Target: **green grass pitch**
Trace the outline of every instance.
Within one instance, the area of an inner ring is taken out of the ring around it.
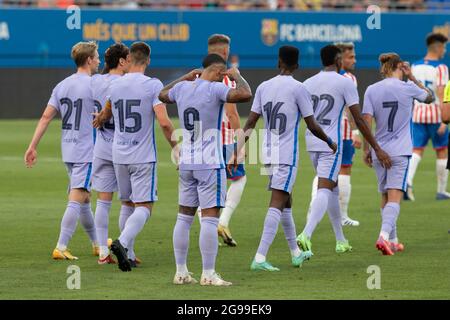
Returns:
[[[158,201],[155,206],[151,218],[136,241],[136,252],[143,261],[142,267],[125,274],[114,265],[98,266],[87,237],[79,224],[70,246],[73,254],[79,256],[79,261],[53,261],[50,256],[58,237],[60,221],[66,205],[67,176],[60,158],[60,122],[56,120],[51,125],[38,150],[38,164],[32,169],[25,169],[22,158],[38,121],[4,121],[0,122],[0,233],[1,237],[0,272],[0,299],[421,299],[450,299],[450,235],[446,232],[450,227],[450,202],[439,202],[434,200],[436,188],[435,161],[431,149],[427,149],[426,155],[420,165],[415,182],[416,202],[402,204],[398,227],[400,239],[405,243],[406,251],[391,257],[381,256],[374,246],[380,227],[379,199],[374,171],[363,165],[360,152],[356,153],[353,171],[350,216],[360,221],[362,226],[355,228],[345,227],[345,233],[354,248],[353,252],[341,255],[334,253],[334,235],[326,216],[312,237],[315,256],[300,269],[291,267],[289,252],[281,226],[267,259],[282,270],[277,273],[256,273],[248,270],[258,245],[270,194],[266,190],[267,177],[259,175],[259,165],[247,166],[248,182],[240,205],[232,218],[230,227],[238,244],[237,248],[220,247],[216,270],[226,279],[233,282],[233,286],[228,288],[201,287],[200,285],[176,286],[171,283],[175,270],[172,246],[172,232],[177,212],[177,172],[170,162],[169,149],[158,128],[157,133],[159,162],[158,167]],[[294,216],[298,233],[302,230],[310,197],[310,191],[313,172],[304,144],[304,122],[300,135],[301,150],[300,165],[294,191]],[[198,244],[199,226],[197,218],[192,228],[188,265],[198,279],[201,272],[201,262]],[[81,268],[81,290],[68,290],[66,284],[68,266],[74,264]],[[381,289],[368,290],[367,285],[367,268],[372,265],[380,266],[381,273]],[[110,234],[114,239],[118,234],[118,216],[119,202],[115,201],[111,211]]]

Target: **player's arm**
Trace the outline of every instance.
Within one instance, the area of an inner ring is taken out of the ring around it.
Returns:
[[[372,167],[372,159],[370,149],[370,147],[366,140],[364,140],[363,148],[364,152],[363,161],[370,167]],[[373,116],[369,114],[365,113],[364,115],[363,113],[363,118],[367,125],[371,133],[372,131]]]
[[[236,104],[232,103],[225,103],[224,107],[226,115],[230,123],[231,127],[233,130],[237,130],[240,129],[241,125],[240,124],[240,118],[238,113]]]
[[[346,110],[349,123],[352,134],[353,146],[358,149],[360,149],[362,144],[362,143],[359,130],[357,128],[354,120],[352,115],[351,114],[348,110],[348,107],[347,110]]]
[[[172,148],[176,148],[177,142],[172,140],[172,135],[174,131],[175,130],[172,122],[169,117],[167,112],[166,105],[162,103],[157,105],[153,108],[155,113],[156,119],[157,119],[165,137],[168,143],[169,143]]]
[[[333,151],[334,154],[337,150],[337,146],[335,142],[329,137],[326,134],[322,129],[315,119],[313,114],[310,116],[304,118],[304,119],[308,129],[310,130],[312,134],[323,141],[327,143],[327,144]]]
[[[446,85],[443,98],[442,108],[442,121],[446,124],[448,124],[450,121],[450,80]]]
[[[57,114],[58,110],[49,104],[44,111],[39,121],[34,133],[33,137],[25,154],[24,159],[26,165],[29,169],[36,163],[37,159],[37,147],[41,139],[45,133],[51,121]]]
[[[236,88],[228,90],[227,98],[226,102],[231,103],[247,102],[251,100],[252,96],[251,88],[245,79],[241,75],[237,68],[232,68],[227,71],[227,75],[236,82]]]
[[[381,148],[375,139],[368,125],[365,121],[361,114],[360,108],[359,104],[355,104],[351,106],[350,105],[349,109],[354,119],[356,126],[372,148],[376,154],[378,159],[384,168],[389,169],[391,166],[391,160],[388,154],[383,150]]]
[[[161,91],[158,97],[160,101],[170,104],[176,102],[171,100],[169,97],[169,91],[178,83],[184,81],[194,81],[197,77],[201,75],[202,71],[201,69],[195,69],[179,78],[165,86]]]
[[[423,83],[415,78],[408,63],[403,63],[402,67],[401,67],[404,74],[407,78],[420,88],[426,91],[428,94],[425,100],[421,102],[428,104],[433,102],[434,100],[433,94],[431,90],[423,85]]]
[[[93,113],[94,116],[93,125],[94,128],[99,128],[103,127],[104,124],[111,119],[113,115],[112,112],[111,105],[111,101],[109,100],[108,99],[104,107],[101,111],[100,113]]]

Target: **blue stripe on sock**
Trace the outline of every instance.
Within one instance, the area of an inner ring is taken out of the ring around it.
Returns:
[[[293,168],[293,166],[290,166],[288,177],[286,183],[284,187],[284,191],[287,192],[288,192],[288,190],[292,174]]]
[[[85,183],[84,185],[84,189],[89,190],[88,187],[89,187],[91,174],[92,168],[92,163],[89,163],[87,176],[86,177]]]

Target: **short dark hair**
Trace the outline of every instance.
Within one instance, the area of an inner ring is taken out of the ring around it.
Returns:
[[[109,70],[117,68],[119,64],[121,58],[126,59],[130,51],[128,47],[121,43],[117,43],[112,45],[105,51],[105,63],[107,66]]]
[[[445,44],[448,40],[448,37],[440,33],[432,33],[427,36],[426,41],[427,47],[435,43],[441,43]]]
[[[324,67],[329,66],[335,64],[336,56],[340,53],[342,53],[341,49],[339,49],[339,47],[335,45],[327,45],[322,48],[320,52],[321,60]]]
[[[227,35],[221,34],[212,34],[208,39],[208,46],[212,46],[218,44],[224,44],[229,45],[231,40],[230,39]]]
[[[203,68],[205,68],[205,69],[214,64],[221,64],[226,65],[226,61],[219,55],[215,54],[209,54],[203,59],[202,64]]]
[[[299,54],[299,49],[293,46],[289,46],[287,45],[279,48],[279,59],[288,67],[293,67],[297,65],[298,64]]]
[[[136,42],[131,45],[130,49],[130,53],[132,60],[133,64],[140,65],[145,64],[147,63],[150,56],[151,49],[149,45],[148,45],[144,42]]]

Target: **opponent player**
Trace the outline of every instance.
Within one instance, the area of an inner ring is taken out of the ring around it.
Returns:
[[[151,214],[153,203],[157,201],[156,144],[154,130],[154,119],[157,119],[168,142],[175,148],[176,143],[171,141],[171,136],[174,129],[172,123],[168,117],[165,104],[158,99],[158,95],[164,85],[158,79],[145,76],[144,72],[150,63],[150,47],[142,42],[136,42],[130,48],[131,65],[127,74],[111,82],[107,92],[107,106],[94,120],[94,127],[100,127],[113,116],[115,126],[112,153],[114,167],[117,179],[120,200],[134,203],[135,210],[126,221],[124,228],[119,237],[111,244],[112,253],[117,256],[119,268],[123,271],[131,271],[132,264],[128,258],[126,249],[130,248],[136,237],[143,228]]]
[[[94,255],[98,255],[98,249],[94,219],[90,205],[90,192],[94,139],[92,123],[92,114],[94,110],[94,103],[91,88],[91,75],[97,71],[100,62],[96,44],[92,42],[80,42],[72,47],[71,56],[77,67],[77,72],[60,82],[54,89],[47,106],[38,124],[31,142],[25,154],[25,164],[30,168],[37,162],[37,147],[52,119],[60,112],[62,119],[62,134],[61,139],[62,159],[65,164],[69,177],[68,202],[61,224],[61,228],[57,245],[52,254],[52,258],[56,260],[75,260],[79,259],[71,254],[67,246],[76,228],[78,218],[88,234],[92,244]]]
[[[178,112],[183,133],[183,138],[179,169],[179,211],[177,221],[173,233],[174,251],[177,269],[173,282],[177,284],[184,284],[196,282],[189,273],[186,265],[189,241],[189,232],[198,206],[202,207],[201,227],[200,231],[199,242],[203,265],[203,270],[200,285],[229,286],[231,282],[224,281],[215,271],[215,263],[218,247],[217,229],[219,221],[220,208],[224,206],[226,191],[226,179],[225,166],[222,152],[221,121],[224,103],[236,103],[249,101],[252,97],[251,90],[248,84],[242,77],[237,69],[230,69],[227,74],[236,82],[236,89],[231,89],[218,81],[222,81],[226,71],[226,62],[222,57],[216,54],[209,54],[203,61],[204,70],[195,70],[166,86],[161,92],[159,98],[166,103],[177,103]],[[201,72],[200,78],[195,77]]]
[[[382,165],[388,168],[390,167],[390,158],[380,147],[375,140],[371,132],[360,113],[358,93],[354,84],[350,79],[342,76],[338,73],[342,66],[342,52],[336,45],[327,45],[321,49],[321,58],[324,69],[316,75],[306,80],[304,84],[312,96],[315,117],[322,128],[339,146],[336,154],[331,153],[328,146],[317,138],[307,129],[306,138],[307,149],[319,179],[317,195],[312,204],[311,214],[303,231],[296,239],[303,251],[311,251],[311,243],[310,239],[315,229],[327,210],[331,221],[336,238],[336,253],[350,252],[352,248],[345,238],[342,230],[339,200],[339,190],[337,184],[338,173],[342,160],[342,134],[341,130],[342,116],[345,107],[348,107],[354,119],[356,125],[373,148]]]
[[[98,192],[96,209],[95,214],[95,222],[100,251],[98,264],[102,264],[115,263],[110,254],[108,247],[108,232],[109,214],[112,202],[114,192],[118,191],[117,186],[117,181],[112,160],[112,149],[114,134],[114,123],[110,121],[97,131],[96,141],[94,149],[94,155],[92,175],[92,188]],[[114,44],[107,49],[105,53],[105,74],[93,75],[91,84],[96,110],[99,114],[106,103],[107,89],[112,81],[121,77],[124,73],[128,71],[129,63],[129,48],[122,44]],[[124,216],[128,217],[133,212],[134,208],[132,203],[123,202],[121,208],[119,223],[120,230],[123,230]],[[129,256],[133,250],[129,250]]]
[[[300,119],[303,118],[311,132],[327,144],[331,152],[335,153],[337,146],[323,131],[314,119],[311,96],[302,83],[293,78],[293,73],[298,68],[299,50],[291,46],[282,46],[279,50],[278,66],[280,74],[260,84],[257,89],[249,117],[244,127],[245,136],[249,137],[258,120],[262,116],[264,120],[265,133],[263,144],[263,162],[269,173],[269,189],[272,193],[268,211],[266,215],[262,236],[255,257],[250,266],[251,270],[279,271],[279,268],[275,267],[266,260],[267,253],[276,235],[280,220],[291,252],[291,262],[296,267],[300,267],[304,261],[310,258],[311,252],[302,252],[296,242],[296,231],[292,213],[292,190],[296,179],[299,154],[298,131]],[[240,138],[238,151],[242,149],[244,143]],[[234,165],[229,165],[229,169],[234,170]]]
[[[351,193],[351,185],[350,181],[351,175],[351,171],[355,149],[361,147],[361,140],[357,129],[351,116],[347,107],[344,111],[342,119],[343,136],[342,155],[342,162],[338,178],[339,196],[339,200],[343,226],[359,226],[359,221],[349,218],[348,213],[348,209]],[[356,61],[355,49],[353,43],[337,43],[336,45],[342,52],[342,68],[339,73],[345,77],[350,78],[357,87],[357,82],[356,77],[352,74]],[[310,215],[312,202],[316,195],[318,182],[318,177],[316,176],[313,181],[311,201],[308,212],[308,219]]]
[[[225,206],[221,213],[218,228],[218,235],[222,238],[224,243],[233,247],[237,245],[231,234],[229,227],[230,220],[233,214],[240,202],[246,183],[247,179],[245,171],[244,164],[239,164],[237,170],[230,172],[226,172],[227,178],[230,182],[226,197]],[[229,160],[236,148],[234,131],[240,129],[240,118],[237,109],[236,104],[232,103],[224,103],[224,114],[222,122],[222,140],[225,163]],[[216,54],[220,56],[227,62],[230,50],[230,38],[223,34],[213,34],[208,39],[208,54]],[[236,84],[225,75],[223,78],[223,83],[230,88],[235,88]],[[200,217],[200,209],[199,211],[199,219]]]
[[[378,188],[382,196],[381,202],[382,220],[381,230],[375,247],[385,255],[392,255],[396,252],[405,250],[403,244],[398,242],[396,223],[400,212],[400,203],[406,188],[406,179],[412,150],[411,123],[413,99],[429,104],[433,101],[432,91],[426,89],[423,84],[416,80],[407,64],[403,63],[398,55],[394,53],[380,55],[379,60],[381,64],[381,73],[385,79],[378,82],[368,87],[364,95],[363,116],[371,129],[373,118],[376,124],[376,139],[380,145],[391,157],[392,167],[385,168],[375,154],[370,151],[366,142],[364,146],[365,161],[369,166],[374,167],[378,181]],[[410,80],[408,82],[402,81],[405,77]]]
[[[407,180],[408,187],[404,196],[406,200],[415,200],[413,189],[413,180],[418,166],[423,156],[424,150],[431,138],[436,153],[437,194],[435,199],[440,200],[450,199],[450,193],[446,192],[448,176],[448,170],[446,170],[447,157],[448,131],[447,125],[442,123],[440,106],[443,100],[443,96],[444,88],[449,79],[449,75],[447,66],[439,60],[444,57],[446,50],[447,37],[438,33],[432,33],[426,38],[427,49],[427,53],[423,60],[415,62],[412,66],[412,71],[415,77],[434,93],[435,102],[428,104],[415,101],[413,116],[413,144],[414,148]]]

